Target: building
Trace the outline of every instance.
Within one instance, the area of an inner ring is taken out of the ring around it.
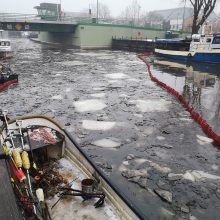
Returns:
[[[151,17],[151,26],[157,25],[163,26],[164,23],[169,23],[170,30],[175,31],[185,31],[185,20],[190,19],[192,19],[193,15],[193,9],[191,8],[186,8],[183,7],[179,8],[169,9],[163,10],[159,10],[150,12],[152,16]],[[152,18],[157,18],[155,19]],[[168,25],[167,26],[168,28]]]

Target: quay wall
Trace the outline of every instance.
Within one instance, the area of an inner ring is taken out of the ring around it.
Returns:
[[[99,24],[93,23],[81,23],[75,28],[74,33],[64,33],[44,32],[40,32],[38,37],[40,42],[45,43],[49,43],[70,46],[77,48],[86,49],[107,49],[112,47],[112,38],[118,38],[129,39],[138,37],[139,38],[150,39],[154,39],[155,37],[160,38],[165,38],[165,30],[130,26],[120,25]]]

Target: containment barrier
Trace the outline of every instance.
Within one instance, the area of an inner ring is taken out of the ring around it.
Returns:
[[[150,53],[141,53],[143,54],[138,54],[138,58],[142,60],[147,66],[148,72],[151,79],[153,81],[158,85],[164,88],[170,93],[177,97],[179,101],[183,104],[186,109],[191,115],[191,116],[202,128],[204,132],[207,136],[211,138],[219,145],[220,145],[220,136],[216,134],[205,120],[190,106],[182,95],[174,89],[164,83],[159,80],[154,76],[153,75],[151,71],[150,64],[146,59],[146,57],[150,55]]]
[[[17,83],[19,81],[15,80],[11,80],[7,82],[6,82],[1,85],[0,86],[0,93],[2,91],[10,85],[14,83]]]

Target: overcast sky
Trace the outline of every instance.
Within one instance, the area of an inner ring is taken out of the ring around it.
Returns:
[[[96,3],[96,0],[1,0],[0,12],[3,13],[1,12],[16,13],[14,12],[21,13],[35,14],[37,13],[35,9],[33,9],[34,6],[41,5],[39,4],[43,2],[54,3],[59,3],[61,2],[63,12],[64,11],[75,12],[84,10],[89,8],[89,4]],[[156,10],[173,8],[178,7],[183,7],[183,0],[138,0],[139,5],[141,6],[141,10],[144,11],[149,11]],[[100,3],[106,4],[109,8],[112,16],[116,16],[120,14],[126,7],[127,6],[131,4],[132,0],[99,0]],[[215,12],[220,12],[220,7],[219,3],[216,8]]]

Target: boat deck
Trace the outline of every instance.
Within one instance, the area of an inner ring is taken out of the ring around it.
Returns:
[[[18,205],[17,205],[13,190],[11,186],[11,182],[9,177],[8,172],[6,161],[5,159],[0,159],[0,196],[1,200],[0,211],[0,219],[3,220],[17,220],[21,219],[21,217],[19,213]],[[0,147],[0,154],[2,154],[2,150]]]

